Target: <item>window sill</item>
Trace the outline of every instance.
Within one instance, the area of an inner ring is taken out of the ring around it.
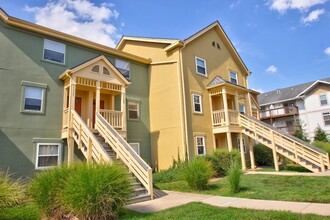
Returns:
[[[45,115],[45,112],[43,111],[37,112],[39,111],[32,111],[24,110],[19,111],[23,114],[30,114],[41,115]]]
[[[196,74],[202,76],[206,78],[208,78],[208,75],[206,73],[205,75],[201,73],[196,72]]]
[[[43,59],[39,60],[42,62],[49,63],[62,66],[67,66],[66,63],[62,63],[54,61]]]

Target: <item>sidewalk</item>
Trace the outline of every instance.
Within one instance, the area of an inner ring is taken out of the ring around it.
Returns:
[[[171,191],[164,191],[167,195],[160,198],[144,202],[134,204],[126,206],[126,208],[145,213],[151,212],[155,212],[178,206],[193,202],[200,202],[214,206],[221,207],[230,207],[263,210],[285,211],[289,211],[295,213],[308,214],[306,213],[321,215],[326,216],[330,216],[330,204],[315,203],[295,202],[278,201],[268,200],[263,200],[240,198],[217,196],[197,194],[177,192]]]
[[[257,171],[253,171],[249,170],[243,173],[248,175],[253,174],[262,174],[273,175],[290,176],[322,176],[330,176],[330,171],[328,171],[320,173],[313,173],[295,172],[271,172]]]

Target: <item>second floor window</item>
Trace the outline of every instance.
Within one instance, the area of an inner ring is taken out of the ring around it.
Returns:
[[[326,94],[323,94],[319,96],[320,98],[320,102],[321,106],[326,105],[328,105],[327,97]]]
[[[230,82],[236,85],[238,84],[237,75],[237,73],[232,71],[230,71]]]
[[[139,118],[140,113],[139,112],[139,103],[137,102],[128,102],[128,119],[138,120]]]
[[[206,62],[205,60],[198,57],[195,57],[196,65],[196,71],[197,73],[202,75],[205,76],[207,75]]]
[[[323,118],[325,126],[329,126],[330,124],[330,112],[324,112],[323,114]]]
[[[65,44],[46,39],[44,41],[44,48],[43,55],[43,59],[46,60],[58,63],[64,64],[65,62]]]
[[[202,106],[201,95],[195,94],[193,94],[193,102],[194,112],[197,113],[202,113]]]
[[[115,65],[116,67],[121,73],[125,78],[130,79],[130,63],[125,61],[116,59],[115,61]]]

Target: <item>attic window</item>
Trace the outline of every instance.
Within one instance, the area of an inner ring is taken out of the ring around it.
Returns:
[[[281,94],[281,93],[280,89],[277,89],[276,92],[277,94]]]
[[[93,65],[92,71],[98,73],[99,73],[99,65],[95,65],[94,67]]]
[[[212,43],[213,48],[214,47],[215,47],[216,44],[214,40]]]
[[[103,67],[103,74],[106,75],[110,75],[110,74],[109,70],[105,67]]]
[[[221,49],[219,44],[217,42],[217,49]]]

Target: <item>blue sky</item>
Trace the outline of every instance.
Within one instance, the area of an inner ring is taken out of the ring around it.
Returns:
[[[323,78],[330,77],[330,0],[211,0],[207,1],[183,0],[174,0],[160,1],[142,0],[138,1],[120,0],[109,1],[105,0],[55,0],[51,1],[39,0],[1,0],[0,5],[9,15],[36,23],[106,44],[113,47],[122,35],[184,39],[188,37],[216,20],[220,22],[252,74],[249,80],[249,87],[264,92]]]

